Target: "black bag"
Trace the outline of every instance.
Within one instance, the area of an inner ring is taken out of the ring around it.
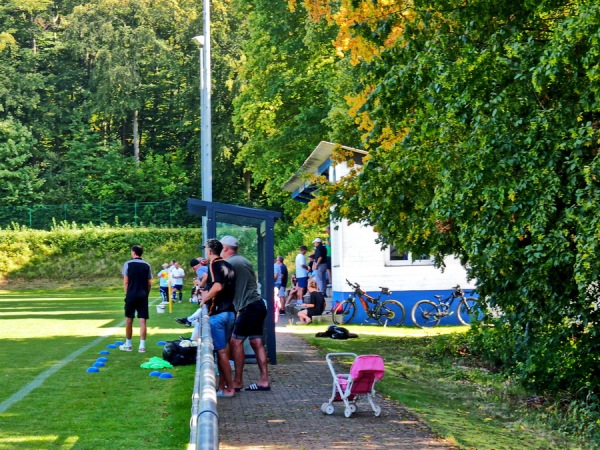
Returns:
[[[344,340],[351,338],[358,338],[358,335],[354,333],[350,333],[346,328],[335,325],[328,326],[327,332],[322,332],[316,333],[315,337],[329,337],[333,339],[337,339]]]
[[[197,352],[197,346],[193,346],[189,345],[194,341],[186,340],[177,340],[173,341],[167,341],[163,348],[163,354],[162,359],[169,362],[174,366],[183,365],[191,365],[196,364]],[[183,347],[181,342],[185,342]]]

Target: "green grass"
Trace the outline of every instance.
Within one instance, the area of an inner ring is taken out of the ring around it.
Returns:
[[[149,358],[162,355],[162,348],[156,344],[160,340],[170,340],[188,330],[174,325],[173,317],[187,314],[194,309],[190,304],[175,304],[173,314],[150,314],[146,354],[126,353],[110,348],[109,360],[99,373],[85,373],[108,345],[124,338],[123,315],[123,296],[120,290],[81,290],[58,292],[33,291],[16,293],[0,292],[0,381],[2,385],[0,404],[50,370],[55,369],[40,385],[0,414],[0,449],[76,448],[81,449],[120,448],[132,449],[185,448],[189,438],[189,423],[192,391],[194,382],[194,366],[177,367],[170,370],[174,379],[160,379],[148,376],[150,371],[138,366]],[[61,366],[61,362],[79,350],[79,355]],[[134,327],[134,344],[137,348],[140,333]]]
[[[429,426],[432,431],[461,448],[468,449],[541,449],[558,448],[563,449],[594,448],[594,445],[585,443],[573,438],[569,439],[549,429],[544,423],[543,412],[526,407],[527,393],[506,379],[483,368],[465,353],[463,336],[468,327],[442,327],[431,330],[412,328],[385,329],[381,327],[359,326],[347,326],[350,331],[358,334],[359,338],[344,341],[313,337],[317,331],[324,331],[323,324],[311,326],[297,326],[293,328],[313,344],[324,352],[351,352],[359,354],[379,354],[385,358],[386,374],[377,387],[378,392],[403,404]]]

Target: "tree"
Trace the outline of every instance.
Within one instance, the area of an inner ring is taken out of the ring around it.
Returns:
[[[39,176],[39,168],[31,164],[32,152],[36,142],[29,130],[15,120],[9,118],[0,121],[0,193],[3,205],[29,205],[40,199],[43,182]]]
[[[364,147],[370,151],[362,170],[339,185],[322,190],[341,217],[371,224],[379,233],[382,244],[396,244],[416,253],[434,254],[439,262],[448,254],[458,255],[477,282],[481,296],[504,311],[494,328],[480,328],[481,336],[499,334],[493,354],[510,370],[541,389],[566,389],[583,394],[600,391],[596,357],[599,346],[597,307],[599,298],[589,294],[589,287],[599,279],[600,265],[594,256],[600,235],[598,206],[598,179],[599,117],[597,59],[600,48],[600,6],[593,2],[461,2],[380,2],[344,0],[340,2],[307,1],[309,13],[335,21],[340,29],[335,43],[340,51],[347,52],[355,65],[353,94],[349,98],[349,107],[363,133]]]

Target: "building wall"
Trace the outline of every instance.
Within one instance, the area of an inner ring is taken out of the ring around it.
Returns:
[[[363,290],[377,298],[382,285],[394,292],[389,298],[398,300],[405,306],[407,317],[406,323],[410,324],[410,311],[415,302],[422,299],[434,299],[434,294],[448,296],[452,291],[452,287],[459,284],[469,296],[471,290],[475,288],[475,280],[468,281],[465,270],[456,258],[450,257],[445,259],[446,266],[443,270],[435,267],[431,261],[421,261],[411,264],[407,262],[390,262],[389,257],[389,249],[381,250],[381,244],[376,243],[377,235],[371,227],[358,224],[348,224],[346,220],[331,224],[332,283],[332,295],[334,304],[346,298],[353,289],[346,283],[346,279],[353,283],[358,283]],[[337,179],[348,172],[348,167],[338,165],[330,170],[330,179]],[[443,323],[450,324],[458,324],[454,317],[450,317]],[[363,316],[357,316],[356,322],[362,322]]]

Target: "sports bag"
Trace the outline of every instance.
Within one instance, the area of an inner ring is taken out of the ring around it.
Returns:
[[[175,340],[173,341],[167,341],[163,348],[163,355],[162,359],[169,362],[174,366],[183,365],[191,365],[196,364],[197,352],[197,342],[189,340]]]

